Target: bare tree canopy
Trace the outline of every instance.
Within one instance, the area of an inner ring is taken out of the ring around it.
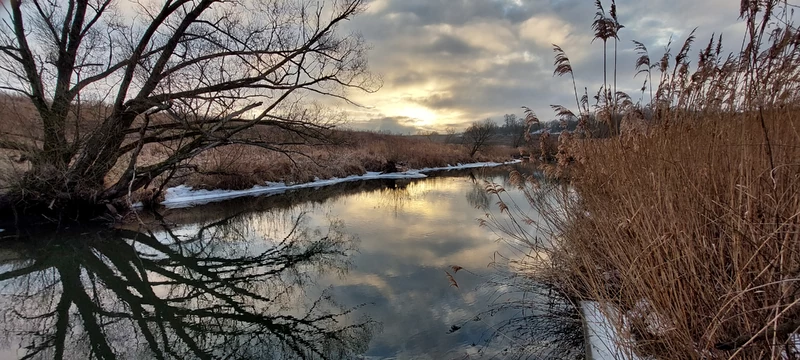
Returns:
[[[473,122],[473,124],[464,131],[464,140],[470,151],[470,156],[474,156],[481,149],[492,139],[497,135],[498,129],[498,125],[489,119],[478,122]]]
[[[511,146],[516,147],[522,146],[525,142],[525,134],[528,128],[523,118],[519,118],[513,114],[506,114],[504,117],[504,124],[498,129],[503,135],[511,137]],[[538,130],[537,128],[532,130]]]
[[[332,124],[319,120],[321,111],[304,100],[328,96],[347,101],[347,89],[374,91],[380,86],[368,71],[363,40],[358,34],[340,34],[340,25],[363,10],[365,0],[187,0],[141,1],[83,0],[58,1],[38,0],[12,0],[3,7],[7,14],[0,27],[0,89],[29,98],[35,110],[25,125],[26,131],[0,132],[0,148],[18,152],[32,164],[22,183],[26,202],[41,201],[58,204],[76,199],[96,203],[118,198],[149,183],[155,177],[173,169],[205,150],[232,144],[243,144],[281,151],[283,146],[319,139]],[[161,144],[164,156],[147,164],[137,160],[143,148]],[[266,127],[285,136],[270,137],[251,129]]]

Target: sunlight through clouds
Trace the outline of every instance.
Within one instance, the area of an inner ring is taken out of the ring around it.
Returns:
[[[375,120],[389,117],[409,119],[408,125],[418,130],[443,130],[449,126],[462,130],[473,121],[489,118],[500,119],[505,114],[520,114],[522,105],[530,107],[545,121],[555,118],[549,105],[571,103],[572,87],[562,78],[553,78],[553,43],[558,44],[566,51],[574,67],[578,89],[587,88],[590,94],[597,91],[602,83],[603,46],[601,41],[592,41],[593,33],[591,27],[596,11],[593,0],[461,0],[456,4],[449,0],[374,0],[368,2],[366,11],[347,24],[347,30],[361,33],[372,48],[368,55],[371,69],[384,77],[384,87],[375,94],[352,94],[357,103],[365,105],[366,109],[348,108],[352,128],[371,128]],[[660,57],[668,40],[673,37],[673,47],[679,47],[692,28],[698,27],[697,42],[705,42],[712,33],[724,32],[728,51],[737,50],[736,38],[740,38],[742,28],[737,24],[738,2],[719,0],[702,1],[678,0],[673,2],[621,0],[617,2],[621,23],[626,26],[620,33],[618,68],[619,88],[638,100],[642,81],[633,77],[636,56],[631,39],[644,42],[655,59]],[[613,53],[613,44],[609,44],[609,53]],[[609,0],[603,2],[608,9]]]
[[[401,108],[398,115],[402,116],[417,120],[417,125],[422,126],[428,126],[433,125],[437,117],[435,113],[429,109],[423,107],[411,105]]]

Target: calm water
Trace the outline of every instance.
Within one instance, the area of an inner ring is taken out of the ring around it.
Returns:
[[[163,219],[143,218],[147,226],[122,229],[75,229],[57,234],[41,234],[25,241],[6,243],[0,250],[0,359],[33,358],[110,358],[151,359],[218,358],[445,359],[512,358],[581,358],[581,325],[559,299],[546,296],[550,291],[516,275],[506,258],[518,259],[525,251],[503,240],[489,228],[479,226],[477,219],[488,213],[499,215],[495,200],[484,191],[485,180],[507,185],[510,198],[524,204],[524,199],[507,184],[508,168],[448,174],[414,181],[375,181],[342,185],[263,198],[246,198],[194,208],[165,211]]]

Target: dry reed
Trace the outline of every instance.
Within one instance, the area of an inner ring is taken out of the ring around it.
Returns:
[[[800,359],[800,191],[800,98],[800,33],[791,21],[791,6],[779,0],[743,1],[740,14],[747,28],[741,52],[728,56],[722,51],[721,38],[713,37],[700,52],[696,65],[691,65],[690,52],[695,39],[693,33],[674,56],[668,50],[660,60],[652,62],[643,43],[636,43],[637,69],[658,84],[648,103],[632,104],[626,94],[613,94],[601,88],[592,115],[575,91],[577,113],[562,106],[553,106],[559,113],[578,117],[583,127],[591,117],[624,132],[621,137],[590,139],[581,130],[559,144],[558,163],[546,167],[546,173],[568,177],[569,187],[548,187],[545,194],[537,179],[514,177],[526,193],[537,217],[516,204],[503,206],[518,225],[500,229],[534,249],[538,280],[554,285],[572,297],[595,300],[625,316],[610,316],[616,327],[631,340],[622,345],[641,356],[663,359]],[[573,70],[564,52],[556,46],[556,75],[571,74]],[[501,201],[509,201],[494,189]],[[541,233],[550,235],[543,242]]]
[[[764,113],[772,151],[767,155],[759,114],[748,114],[723,121],[675,126],[650,137],[637,139],[636,143],[613,140],[581,143],[575,147],[576,156],[584,161],[572,169],[573,187],[581,197],[566,202],[568,217],[557,219],[565,265],[575,277],[569,280],[574,290],[583,296],[609,303],[632,314],[647,312],[618,325],[637,339],[637,352],[662,358],[780,358],[800,324],[800,237],[800,162],[800,119],[798,112],[786,110]]]

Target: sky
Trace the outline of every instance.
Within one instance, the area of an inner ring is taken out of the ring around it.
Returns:
[[[488,118],[501,122],[504,114],[523,115],[522,106],[531,107],[542,121],[555,119],[550,105],[557,104],[576,110],[572,84],[568,77],[553,77],[553,44],[558,44],[565,50],[572,63],[579,93],[586,87],[591,96],[603,85],[603,42],[594,40],[591,27],[596,11],[594,0],[366,0],[366,10],[344,24],[339,31],[362,35],[370,49],[367,56],[371,71],[382,78],[383,86],[375,93],[350,91],[348,98],[361,106],[357,107],[331,99],[327,104],[345,112],[350,128],[406,134],[433,131],[443,132],[450,128],[461,131],[473,122]],[[642,41],[647,47],[654,61],[661,57],[669,40],[673,38],[672,54],[676,53],[692,29],[697,28],[697,39],[690,58],[695,64],[698,51],[705,46],[713,33],[723,33],[726,52],[739,50],[745,26],[738,20],[739,0],[617,0],[620,23],[625,26],[620,32],[618,63],[618,89],[627,92],[635,102],[640,99],[643,76],[634,78],[636,56],[632,40]],[[613,44],[609,44],[609,62],[613,61]],[[612,0],[602,0],[607,12]],[[613,68],[609,64],[609,80]]]
[[[575,108],[572,84],[568,77],[553,78],[553,43],[560,45],[567,53],[573,65],[579,90],[588,87],[590,95],[597,92],[603,81],[603,46],[601,41],[594,41],[591,26],[596,11],[593,0],[369,0],[366,11],[354,18],[341,30],[361,33],[370,47],[368,58],[371,70],[383,78],[383,87],[372,94],[352,92],[351,99],[364,107],[347,107],[351,128],[407,134],[422,131],[443,131],[450,126],[460,131],[474,121],[490,118],[498,121],[506,114],[522,115],[522,105],[532,108],[543,121],[552,120],[554,115],[549,105],[558,103]],[[670,38],[674,38],[673,55],[677,52],[690,32],[697,26],[697,39],[690,58],[694,64],[700,49],[706,46],[712,33],[723,33],[726,51],[738,51],[744,28],[738,20],[739,0],[619,0],[617,4],[620,23],[626,27],[620,31],[618,67],[618,88],[638,101],[644,76],[634,78],[636,57],[631,40],[643,41],[654,59],[660,58]],[[610,0],[603,0],[607,12],[610,7]],[[609,44],[609,53],[613,53],[613,45]]]

